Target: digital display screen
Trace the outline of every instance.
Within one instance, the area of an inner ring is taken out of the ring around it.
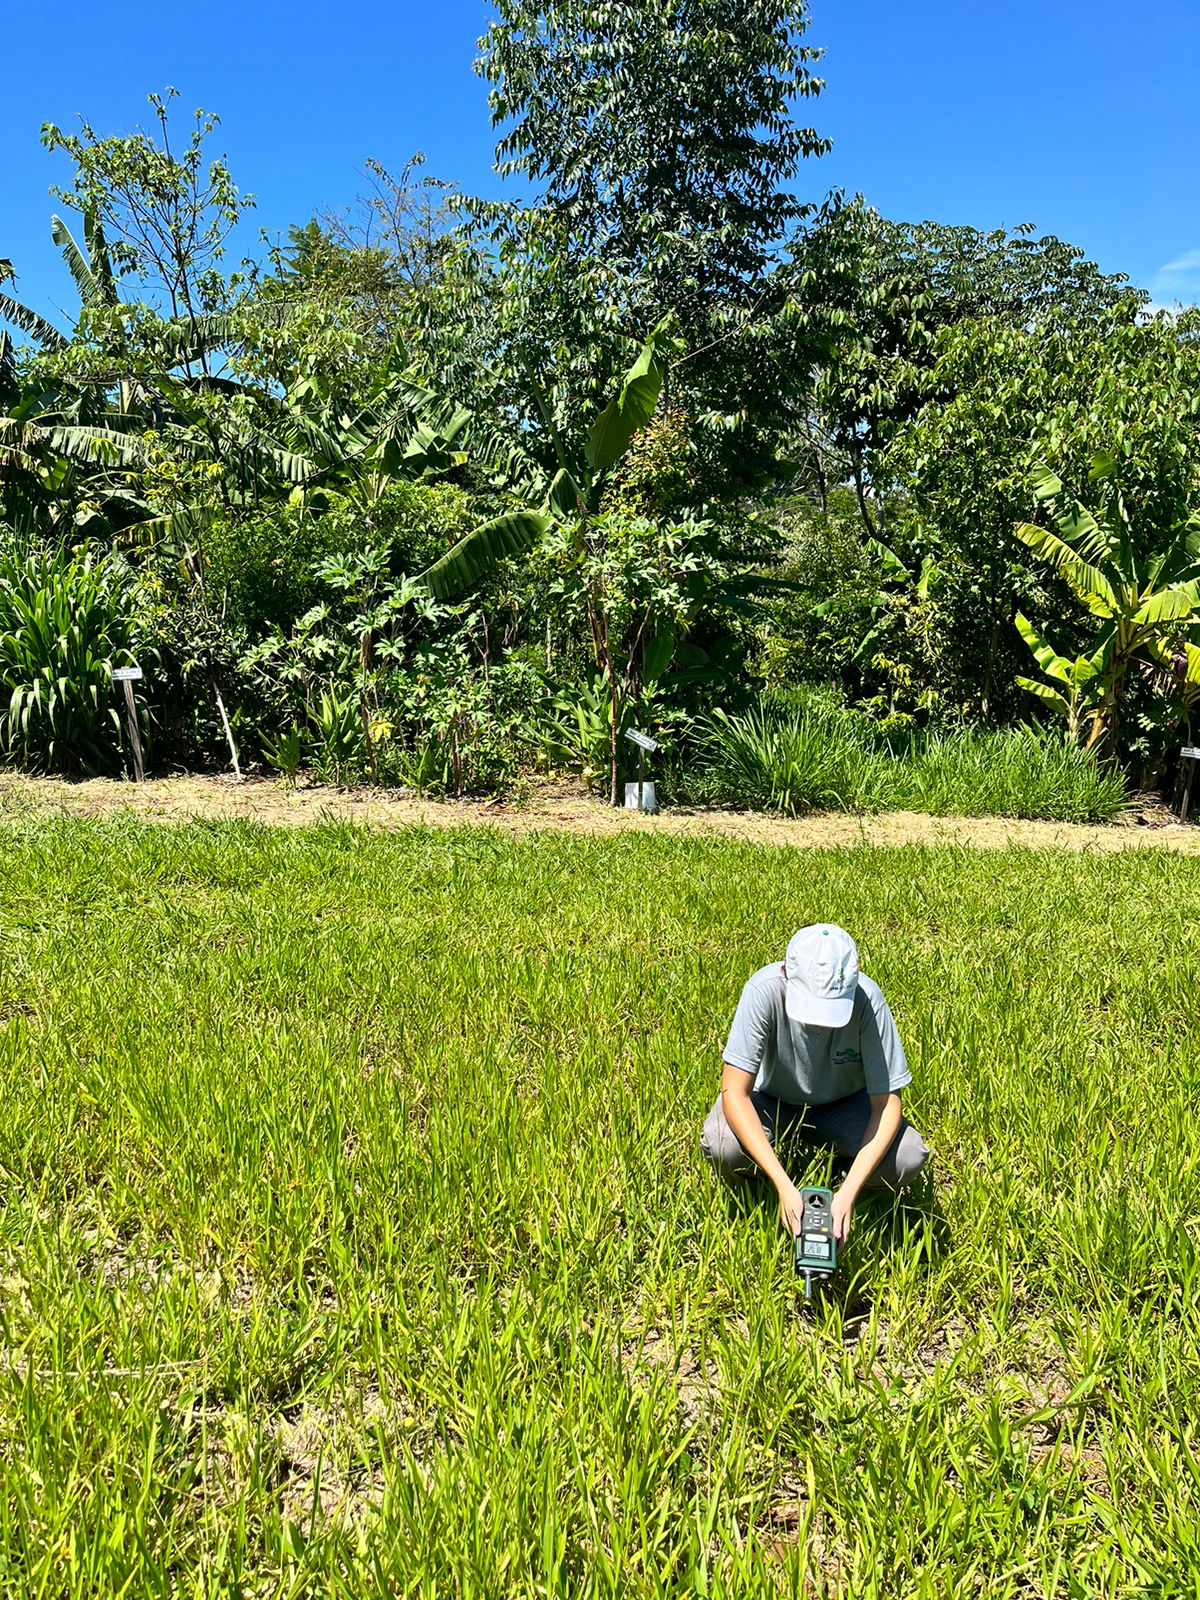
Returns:
[[[823,1235],[807,1234],[804,1238],[804,1251],[806,1255],[814,1257],[829,1258],[831,1251],[830,1240]]]

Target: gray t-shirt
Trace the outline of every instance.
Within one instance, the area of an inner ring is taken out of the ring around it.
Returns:
[[[825,1104],[864,1089],[875,1095],[899,1090],[911,1082],[911,1075],[890,1009],[877,983],[860,974],[850,1022],[837,1030],[791,1022],[785,1011],[786,981],[782,964],[774,963],[755,972],[744,985],[722,1060],[755,1076],[754,1088],[792,1104]]]

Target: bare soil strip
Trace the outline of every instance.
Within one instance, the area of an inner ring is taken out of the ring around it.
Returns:
[[[516,832],[547,830],[605,836],[628,832],[726,838],[791,847],[934,845],[951,844],[983,849],[1024,848],[1111,851],[1151,847],[1200,854],[1200,828],[1180,825],[1163,809],[1131,812],[1129,820],[1105,825],[1082,825],[993,818],[942,817],[902,811],[863,817],[832,813],[788,819],[741,811],[673,807],[654,817],[613,809],[571,786],[543,783],[518,797],[495,801],[440,801],[402,791],[343,790],[316,784],[289,789],[274,779],[189,776],[152,780],[139,785],[109,780],[73,782],[0,773],[0,820],[30,811],[94,817],[126,812],[147,820],[176,822],[191,819],[246,819],[293,827],[325,820],[347,820],[375,827],[483,825]]]

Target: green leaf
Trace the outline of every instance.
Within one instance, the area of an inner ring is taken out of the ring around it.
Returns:
[[[1146,565],[1147,587],[1155,588],[1200,577],[1200,513],[1194,513],[1172,530],[1172,539],[1164,550],[1150,558]]]
[[[1031,471],[1034,495],[1038,499],[1044,501],[1054,500],[1064,492],[1064,484],[1044,463],[1036,463]]]
[[[942,570],[932,555],[926,554],[922,561],[917,587],[917,593],[920,600],[925,601],[934,593],[941,583],[943,575]]]
[[[1106,618],[1113,616],[1120,608],[1116,593],[1107,575],[1095,564],[1086,560],[1065,541],[1050,531],[1033,524],[1021,523],[1015,528],[1016,536],[1035,553],[1048,561],[1060,574],[1080,599],[1094,615]]]
[[[626,375],[621,390],[594,422],[585,447],[587,461],[593,472],[605,472],[622,457],[636,432],[650,419],[656,406],[663,378],[663,369],[657,358],[655,338],[651,338],[643,347],[637,359]]]
[[[1194,590],[1183,586],[1171,586],[1146,596],[1130,620],[1136,626],[1147,626],[1170,622],[1189,622],[1195,620],[1200,612],[1200,603]]]
[[[140,521],[123,530],[121,537],[126,542],[147,545],[162,544],[168,547],[184,544],[195,544],[216,516],[215,510],[188,508],[173,513]]]
[[[869,537],[864,540],[865,548],[879,563],[886,577],[903,582],[911,581],[911,574],[909,570],[892,549],[877,538]]]
[[[668,668],[675,650],[676,636],[674,627],[667,626],[655,635],[646,645],[643,666],[643,679],[646,684],[652,684],[664,674]]]
[[[29,334],[48,350],[59,350],[66,347],[67,339],[46,320],[7,294],[0,293],[0,320],[7,320]]]
[[[1121,545],[1120,537],[1110,529],[1104,528],[1080,502],[1072,501],[1062,506],[1051,506],[1051,512],[1062,540],[1082,559],[1093,564],[1107,557],[1111,559],[1117,555]],[[1057,501],[1064,493],[1063,483],[1043,464],[1036,464],[1031,471],[1034,494],[1037,499],[1048,502]]]
[[[1018,613],[1015,624],[1021,636],[1032,651],[1040,667],[1049,676],[1064,684],[1072,681],[1072,662],[1056,652],[1023,614]]]
[[[566,468],[562,468],[556,474],[550,485],[546,501],[546,509],[565,520],[571,520],[580,516],[583,503],[581,492],[576,481]]]
[[[84,253],[79,247],[70,231],[60,217],[52,215],[51,236],[71,274],[79,294],[82,307],[87,308],[104,302],[103,291]]]
[[[1064,716],[1069,716],[1070,712],[1069,702],[1063,694],[1049,685],[1018,675],[1015,679],[1016,685],[1032,694]]]
[[[434,564],[416,577],[415,581],[425,587],[437,599],[449,599],[470,588],[502,559],[525,554],[542,538],[550,525],[550,519],[542,513],[523,511],[500,516],[469,532]]]

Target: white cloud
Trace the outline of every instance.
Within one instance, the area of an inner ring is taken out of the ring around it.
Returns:
[[[1197,303],[1200,299],[1200,249],[1192,249],[1160,267],[1151,280],[1149,290],[1156,303],[1168,306]]]

